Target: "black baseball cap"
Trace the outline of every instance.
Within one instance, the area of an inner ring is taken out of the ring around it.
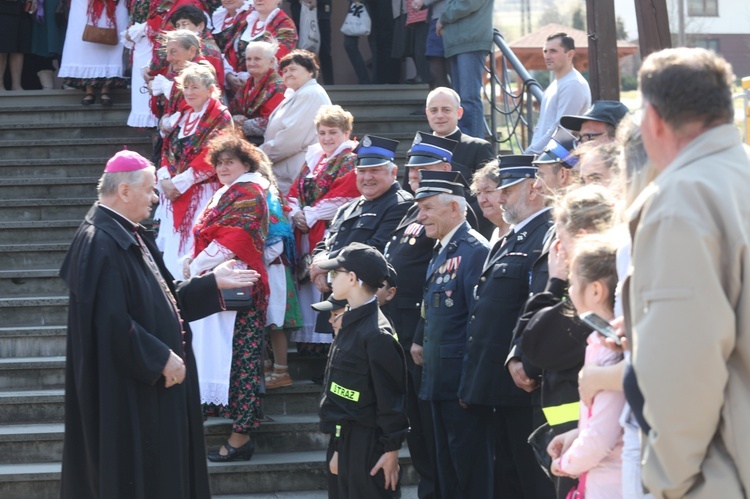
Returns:
[[[566,115],[561,117],[560,121],[560,125],[567,129],[579,132],[584,121],[594,121],[606,123],[616,128],[619,123],[629,111],[627,107],[619,101],[604,100],[600,100],[595,102],[583,115]]]
[[[385,280],[389,273],[387,263],[384,256],[376,249],[371,246],[357,242],[353,242],[343,248],[335,258],[323,261],[317,264],[320,269],[327,270],[332,270],[341,267],[356,274],[359,279],[373,288],[378,288],[382,287]]]
[[[329,299],[316,303],[310,305],[312,309],[318,312],[330,312],[334,310],[338,310],[346,307],[349,303],[345,300],[339,300],[334,298],[332,293],[328,298]]]

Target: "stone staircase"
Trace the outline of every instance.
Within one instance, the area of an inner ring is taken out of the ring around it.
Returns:
[[[58,497],[63,434],[63,414],[67,289],[57,273],[73,234],[96,197],[95,186],[107,159],[124,145],[149,157],[151,148],[150,132],[124,126],[129,111],[128,94],[115,93],[115,105],[108,109],[95,105],[86,109],[79,104],[81,93],[73,91],[6,92],[0,96],[0,313],[0,497],[7,499]],[[289,363],[295,385],[269,392],[264,400],[265,420],[256,436],[256,454],[250,462],[209,465],[213,494],[234,496],[281,491],[312,491],[325,489],[323,470],[327,438],[318,431],[317,404],[320,387],[307,380],[323,371],[323,361],[299,358],[292,347]],[[332,101],[353,112],[356,137],[371,133],[401,140],[398,161],[401,165],[416,130],[429,130],[423,111],[426,86],[342,86],[329,89]],[[221,444],[230,432],[231,421],[210,418],[205,427],[207,445],[210,449]],[[405,445],[401,452],[404,484],[417,483]]]

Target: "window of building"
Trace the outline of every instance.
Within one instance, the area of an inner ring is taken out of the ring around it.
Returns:
[[[687,0],[688,12],[688,16],[698,17],[701,16],[718,16],[718,0]]]
[[[715,38],[699,38],[694,40],[694,47],[704,48],[708,50],[714,51],[715,53],[719,53],[719,39]]]

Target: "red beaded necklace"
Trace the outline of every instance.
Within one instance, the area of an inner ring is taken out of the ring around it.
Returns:
[[[202,115],[202,113],[198,113],[194,120],[190,121],[190,116],[196,113],[190,113],[186,118],[185,122],[182,129],[183,133],[183,136],[188,136],[193,134]]]
[[[264,31],[265,31],[265,21],[258,19],[253,25],[251,32],[251,37],[255,37]]]

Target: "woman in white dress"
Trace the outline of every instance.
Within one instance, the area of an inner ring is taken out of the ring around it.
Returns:
[[[126,0],[71,0],[70,10],[60,70],[58,76],[64,79],[66,85],[84,90],[85,94],[81,102],[84,105],[91,105],[96,101],[95,88],[100,89],[99,99],[103,106],[112,106],[111,89],[125,87],[123,76],[123,43],[120,39],[116,45],[108,45],[83,41],[82,38],[86,24],[90,24],[100,27],[114,27],[118,32],[126,29],[128,25],[128,13]]]

